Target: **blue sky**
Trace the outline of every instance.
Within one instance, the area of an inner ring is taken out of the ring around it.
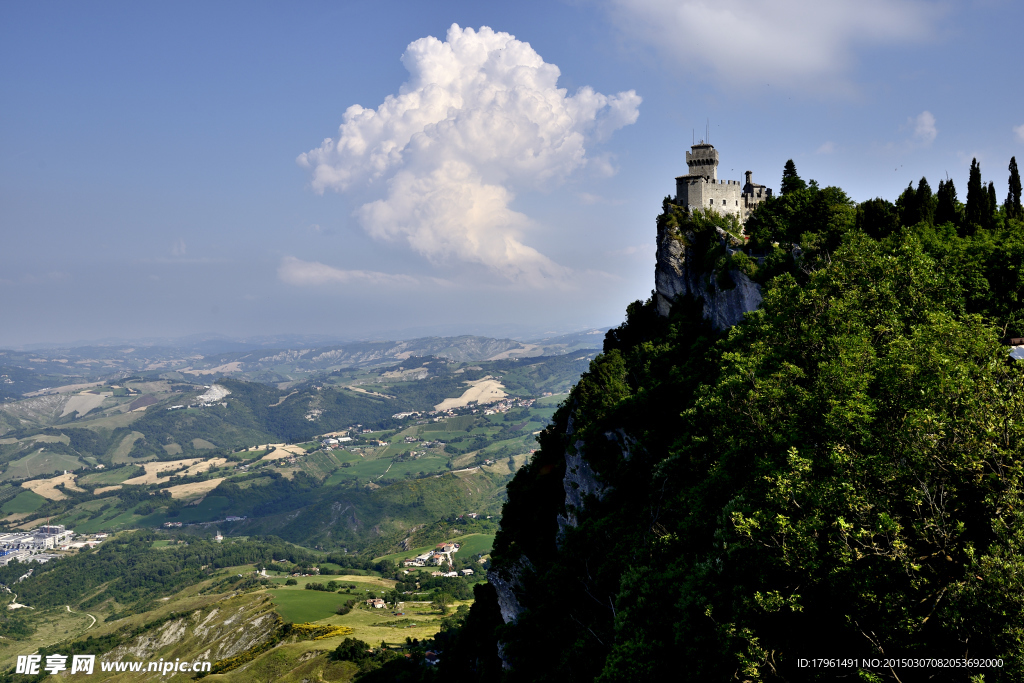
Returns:
[[[785,159],[794,158],[801,176],[845,188],[855,200],[896,196],[912,179],[952,177],[963,195],[972,156],[1005,196],[1008,158],[1024,153],[1024,125],[1017,34],[1024,21],[1020,2],[661,0],[573,2],[187,3],[5,3],[0,6],[0,112],[0,346],[215,333],[233,336],[316,333],[344,338],[466,332],[551,332],[618,323],[627,302],[647,296],[652,286],[655,214],[681,172],[694,129],[701,138],[707,121],[722,160],[719,177],[738,179],[750,169],[756,181],[777,187]]]

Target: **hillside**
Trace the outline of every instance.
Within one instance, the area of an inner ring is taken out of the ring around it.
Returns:
[[[935,199],[924,181],[894,204],[879,199],[856,206],[841,190],[805,183],[793,171],[782,194],[757,209],[743,234],[711,211],[691,215],[667,199],[658,222],[659,263],[654,297],[634,303],[540,438],[541,448],[509,485],[488,582],[441,671],[448,680],[753,681],[897,680],[1014,681],[1024,676],[1021,468],[1023,374],[1004,343],[1020,334],[1024,225],[1007,207],[965,210],[946,186]],[[839,670],[804,666],[800,660],[846,658]],[[903,658],[951,658],[955,670]]]
[[[548,424],[563,394],[533,397],[569,387],[594,354],[460,364],[441,359],[410,358],[402,365],[339,372],[284,388],[226,378],[209,387],[178,382],[130,379],[73,394],[104,400],[95,413],[38,430],[24,427],[0,440],[0,530],[26,530],[48,521],[85,534],[173,524],[215,526],[229,535],[274,534],[296,543],[376,557],[396,552],[410,535],[462,514],[497,516],[505,499],[504,486],[536,447],[535,436]],[[460,403],[459,399],[483,381],[502,389],[492,404]],[[439,413],[433,407],[443,401],[460,404]]]
[[[358,673],[381,666],[377,661],[400,658],[404,652],[422,662],[425,649],[419,642],[430,643],[471,605],[472,582],[469,578],[422,579],[437,584],[405,592],[396,603],[400,583],[373,570],[332,564],[335,558],[270,539],[238,539],[221,543],[194,536],[166,538],[144,533],[122,533],[91,550],[34,568],[31,576],[19,578],[24,566],[0,567],[0,583],[15,590],[0,599],[0,630],[4,644],[0,651],[0,680],[19,683],[49,679],[44,671],[31,677],[14,672],[16,658],[30,654],[67,656],[91,655],[96,658],[90,680],[128,681],[146,675],[173,681],[194,680],[197,676],[183,669],[146,674],[149,663],[185,663],[213,681],[279,680],[297,683],[302,680],[351,681]],[[376,651],[369,662],[334,656],[345,637],[372,643]],[[384,596],[391,601],[391,609],[369,609],[365,600]],[[446,592],[446,609],[436,607],[438,589]],[[131,669],[141,665],[141,674]]]
[[[220,341],[198,342],[177,346],[149,345],[85,346],[21,351],[0,349],[0,401],[13,401],[36,395],[64,394],[108,381],[132,376],[153,380],[162,379],[180,382],[205,383],[223,376],[266,383],[292,382],[317,377],[337,370],[399,363],[411,357],[435,357],[458,363],[561,355],[598,347],[603,329],[525,341],[464,335],[457,337],[427,337],[403,341],[368,341],[324,346],[272,347],[243,342]]]

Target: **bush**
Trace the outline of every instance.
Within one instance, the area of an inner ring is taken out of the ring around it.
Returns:
[[[370,658],[372,653],[369,644],[363,641],[350,637],[346,637],[339,645],[332,654],[332,659],[360,663]]]
[[[298,581],[294,578],[290,578],[286,580],[285,584],[286,586],[290,586],[297,585]]]

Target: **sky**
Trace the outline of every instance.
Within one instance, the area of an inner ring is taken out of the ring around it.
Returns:
[[[653,286],[655,219],[694,139],[708,138],[720,152],[719,178],[740,180],[748,169],[756,181],[778,189],[784,162],[792,157],[802,178],[842,187],[853,199],[896,198],[910,181],[952,178],[963,198],[972,157],[1005,197],[1010,156],[1024,154],[1024,96],[1020,87],[1019,27],[1024,26],[1024,4],[1007,1],[855,0],[581,0],[512,2],[42,2],[0,5],[0,347],[220,334],[234,338],[309,334],[342,340],[470,333],[527,337],[619,324],[628,302],[648,297]]]

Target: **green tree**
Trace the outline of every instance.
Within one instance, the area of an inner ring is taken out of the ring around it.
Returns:
[[[935,208],[934,204],[935,202],[931,188],[925,177],[921,177],[916,192],[916,201],[919,213],[917,222],[924,222],[930,225],[933,221]]]
[[[991,229],[995,227],[995,219],[998,208],[998,203],[996,191],[993,182],[990,181],[987,188],[988,200],[988,210],[985,216],[985,227]]]
[[[431,603],[431,607],[438,610],[443,614],[448,614],[449,608],[453,601],[452,596],[448,593],[444,591],[438,591],[435,595],[433,600]]]
[[[965,219],[965,226],[969,234],[979,227],[984,226],[987,222],[986,217],[989,210],[989,200],[982,182],[980,167],[975,157],[971,164],[968,183]]]
[[[897,207],[887,200],[880,198],[876,198],[862,203],[857,208],[856,228],[860,231],[878,239],[888,236],[898,229],[900,222],[900,213]],[[909,188],[904,193],[904,197],[910,192]]]
[[[1009,191],[1005,205],[1007,218],[1020,220],[1024,215],[1024,210],[1021,205],[1021,201],[1022,185],[1015,157],[1011,157],[1009,168],[1009,180],[1008,178]]]
[[[940,180],[939,187],[937,193],[937,201],[934,221],[936,225],[951,224],[959,228],[962,223],[960,211],[958,204],[956,188],[953,181],[951,179],[944,181]]]
[[[785,164],[781,184],[781,190],[780,194],[784,195],[794,191],[806,188],[806,183],[799,177],[793,160],[789,159]]]
[[[332,653],[332,658],[336,660],[351,661],[359,664],[372,656],[370,652],[371,648],[366,642],[350,637],[346,637]]]

